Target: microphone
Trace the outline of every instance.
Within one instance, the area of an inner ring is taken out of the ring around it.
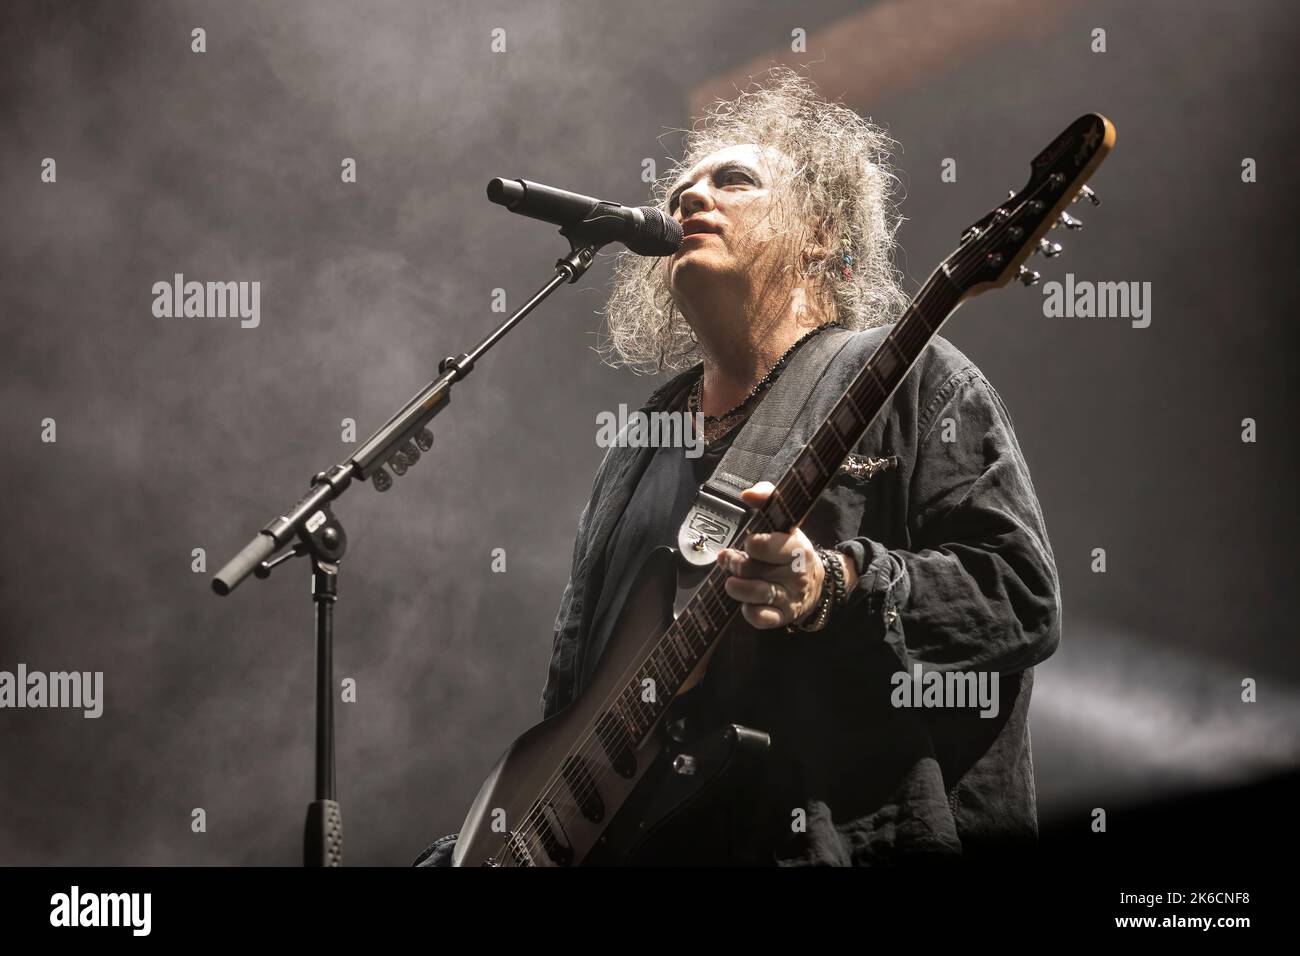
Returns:
[[[683,241],[683,229],[674,219],[664,216],[660,210],[646,206],[633,208],[521,179],[495,178],[487,186],[488,199],[515,213],[570,229],[593,242],[621,242],[631,251],[639,255],[659,257],[675,253]]]

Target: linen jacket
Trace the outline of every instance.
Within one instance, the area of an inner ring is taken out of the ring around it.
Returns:
[[[891,466],[869,478],[841,468],[801,527],[815,545],[840,547],[855,563],[859,582],[824,631],[796,635],[754,629],[739,619],[711,660],[707,679],[726,719],[766,731],[772,737],[771,771],[742,837],[761,849],[760,857],[737,860],[785,865],[861,865],[1001,854],[1031,847],[1038,836],[1028,712],[1035,666],[1054,652],[1060,640],[1061,612],[1057,571],[1038,500],[1006,406],[979,369],[943,337],[934,338],[853,451],[859,458],[890,459]],[[588,646],[603,578],[606,545],[655,449],[617,446],[608,448],[578,522],[570,572],[555,622],[551,659],[541,699],[543,717],[553,716],[581,692],[597,664]],[[853,333],[833,359],[765,478],[779,477],[889,331],[888,326]],[[918,707],[906,686],[921,671],[998,677],[997,714],[983,717],[976,707]],[[699,364],[656,388],[640,410],[648,413],[676,408],[701,372]],[[451,856],[454,834],[426,848],[416,865],[444,865]]]
[[[1030,846],[1038,834],[1028,715],[1034,666],[1049,656],[1059,644],[1061,612],[1056,564],[1030,474],[1004,402],[976,366],[943,337],[934,338],[853,452],[860,457],[898,459],[896,464],[867,479],[842,470],[820,498],[802,528],[817,545],[838,546],[856,562],[858,585],[825,631],[793,636],[778,631],[756,631],[741,621],[728,637],[734,653],[713,659],[736,717],[772,734],[777,771],[772,779],[772,826],[788,831],[802,809],[804,832],[780,833],[772,861],[785,865],[877,863],[923,854],[980,854]],[[551,716],[576,697],[596,666],[587,646],[600,587],[605,546],[655,449],[611,446],[596,474],[591,495],[579,518],[571,568],[554,627],[552,655],[542,698],[543,716]],[[833,360],[766,477],[779,478],[890,329],[881,327],[852,334]],[[917,664],[926,672],[998,675],[998,711],[992,718],[973,708],[898,707],[903,674],[914,679]],[[641,411],[674,409],[702,371],[697,365],[653,391]]]

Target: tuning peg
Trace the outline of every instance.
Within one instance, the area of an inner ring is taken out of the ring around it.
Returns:
[[[388,464],[398,476],[402,476],[420,460],[421,453],[412,442],[409,440],[402,444],[389,460]]]
[[[393,479],[381,465],[371,476],[371,481],[374,488],[381,493],[389,490],[393,484]]]
[[[1035,285],[1041,278],[1041,274],[1039,272],[1027,269],[1023,264],[1019,269],[1017,277],[1021,282],[1026,287]]]
[[[1039,240],[1038,247],[1038,252],[1047,258],[1054,258],[1062,253],[1063,249],[1061,244],[1052,242],[1045,238]]]
[[[1081,199],[1085,199],[1095,206],[1100,205],[1100,199],[1092,189],[1086,185],[1082,185],[1072,202],[1077,202]]]
[[[1065,212],[1061,212],[1058,218],[1060,223],[1070,230],[1079,230],[1083,228],[1083,224],[1082,220],[1076,218]]]

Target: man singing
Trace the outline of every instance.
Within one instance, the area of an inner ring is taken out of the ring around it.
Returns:
[[[1007,409],[989,382],[957,348],[936,337],[854,450],[858,467],[843,468],[797,531],[749,536],[742,551],[726,549],[718,557],[743,616],[714,654],[700,691],[711,713],[770,733],[772,746],[761,788],[738,799],[726,819],[681,830],[662,862],[802,865],[891,863],[1005,853],[1032,845],[1038,831],[1027,714],[1033,670],[1059,643],[1060,609],[1056,568],[1040,509]],[[703,483],[799,349],[831,328],[851,330],[788,440],[801,448],[907,304],[893,266],[895,217],[886,134],[851,110],[820,98],[806,77],[778,68],[763,84],[714,109],[686,139],[685,157],[656,184],[653,198],[687,233],[679,251],[662,260],[621,255],[608,310],[607,360],[642,371],[682,370],[650,396],[642,410],[703,413],[706,451],[696,458],[680,447],[611,448],[596,475],[592,496],[580,517],[570,578],[561,600],[542,705],[546,717],[569,705],[590,679],[641,561],[657,546],[676,546],[678,529]],[[979,707],[927,702],[907,688],[920,672],[972,675],[997,698]],[[416,863],[443,866],[454,848],[454,835],[437,840]],[[744,493],[749,504],[760,505],[773,488],[764,481]]]

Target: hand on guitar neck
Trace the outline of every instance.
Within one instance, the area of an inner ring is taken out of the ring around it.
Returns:
[[[792,533],[776,532],[749,535],[744,551],[728,548],[719,551],[717,561],[730,575],[725,584],[726,593],[741,603],[741,612],[746,621],[756,629],[772,629],[804,624],[817,610],[827,586],[830,574],[815,546],[800,529],[796,528]],[[742,493],[743,501],[755,509],[765,504],[775,486],[769,482],[761,482]],[[845,593],[850,593],[857,582],[857,572],[853,562],[839,552],[830,553],[842,565],[845,582]]]

